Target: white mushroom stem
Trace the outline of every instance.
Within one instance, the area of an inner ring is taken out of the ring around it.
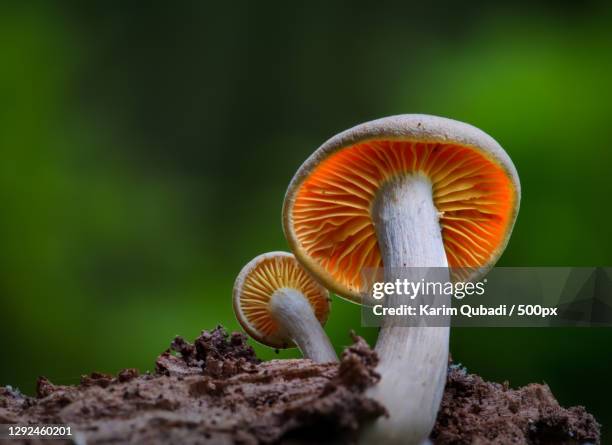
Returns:
[[[388,411],[389,418],[381,418],[364,430],[361,443],[425,444],[434,425],[446,382],[450,327],[408,327],[402,326],[402,317],[388,316],[384,319],[375,349],[379,356],[380,363],[377,369],[381,376],[380,382],[369,390],[369,395],[384,405]],[[384,275],[386,283],[405,278],[418,282],[425,277],[425,269],[405,269],[435,267],[436,280],[449,281],[448,265],[441,234],[438,211],[434,205],[430,180],[420,174],[391,181],[379,193],[373,209],[374,220],[385,271]],[[389,307],[406,303],[406,296],[393,295],[388,297]],[[428,295],[420,298],[436,298],[437,305],[446,303],[449,297]]]
[[[338,358],[327,336],[315,315],[311,305],[304,295],[298,290],[290,288],[281,288],[274,292],[269,303],[271,314],[281,329],[300,349],[304,357],[320,363],[329,362],[337,362]]]

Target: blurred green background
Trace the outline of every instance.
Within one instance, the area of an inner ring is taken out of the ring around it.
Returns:
[[[145,4],[100,3],[4,3],[0,10],[0,200],[3,206],[0,221],[0,384],[12,384],[31,394],[38,374],[62,384],[78,382],[80,374],[94,370],[114,372],[125,366],[151,370],[155,358],[177,333],[191,340],[202,329],[220,324],[237,330],[229,298],[235,275],[248,260],[263,251],[288,249],[280,226],[280,210],[286,186],[300,163],[328,137],[359,122],[397,113],[420,112],[446,116],[472,123],[494,136],[507,150],[517,166],[523,186],[522,207],[514,233],[500,266],[612,266],[612,124],[612,11],[600,3],[497,3],[471,0],[466,2],[376,4],[369,2],[299,5],[278,2]],[[609,400],[612,365],[612,329],[453,329],[451,350],[455,359],[488,379],[520,384],[547,381],[563,405],[585,404],[606,427],[612,420]],[[348,330],[355,329],[373,343],[377,332],[360,328],[360,308],[335,298],[327,330],[338,349],[348,343]],[[263,359],[277,356],[272,350],[255,346]],[[296,351],[282,351],[278,357],[296,357]]]

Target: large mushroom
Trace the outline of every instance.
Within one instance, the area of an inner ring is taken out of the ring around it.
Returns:
[[[237,320],[254,339],[270,347],[279,348],[298,347],[305,357],[317,362],[337,362],[337,356],[322,327],[325,323],[330,311],[330,300],[328,291],[310,276],[300,265],[292,254],[285,252],[269,252],[256,257],[244,266],[236,279],[233,291],[233,305]]]
[[[506,246],[517,215],[520,199],[520,184],[516,170],[509,156],[493,138],[473,126],[449,119],[425,115],[399,115],[364,123],[334,136],[314,152],[297,171],[287,190],[283,211],[284,233],[297,259],[330,290],[354,302],[363,303],[363,269],[384,267],[385,282],[393,282],[409,268],[439,267],[436,277],[449,278],[448,267],[474,271],[463,280],[474,279],[494,265]],[[394,317],[385,317],[376,346],[380,359],[378,370],[382,379],[371,391],[371,395],[386,406],[390,416],[378,420],[363,432],[364,442],[418,444],[426,440],[434,424],[445,385],[450,327],[405,327]],[[389,304],[397,304],[399,296],[391,296]]]

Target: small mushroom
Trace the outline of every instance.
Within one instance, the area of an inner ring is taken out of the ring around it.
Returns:
[[[248,334],[261,343],[277,349],[297,346],[305,357],[317,362],[337,362],[337,356],[329,340],[322,327],[326,322],[330,309],[330,300],[328,291],[311,277],[300,265],[292,254],[285,252],[270,252],[258,256],[249,262],[241,271],[236,279],[233,291],[233,306],[237,319]]]
[[[292,250],[302,265],[330,290],[354,302],[363,303],[363,270],[384,267],[385,281],[392,282],[412,273],[415,281],[421,278],[413,268],[435,267],[439,278],[451,279],[447,267],[461,268],[462,275],[453,279],[474,280],[493,266],[504,250],[515,222],[520,200],[520,184],[516,170],[510,158],[494,139],[471,125],[439,117],[423,115],[399,115],[364,123],[334,136],[313,153],[298,170],[288,188],[283,209],[284,232]],[[396,317],[388,316],[383,321],[376,348],[380,358],[378,369],[382,379],[369,393],[387,407],[389,417],[379,419],[360,436],[365,443],[388,443],[419,444],[426,440],[434,424],[446,380],[450,327],[405,327]],[[398,304],[401,296],[390,296],[391,304]]]

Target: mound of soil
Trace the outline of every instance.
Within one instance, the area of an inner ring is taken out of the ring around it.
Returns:
[[[344,351],[339,364],[317,364],[305,359],[260,361],[246,342],[246,337],[239,333],[228,334],[219,327],[212,331],[204,331],[192,344],[177,336],[169,349],[157,357],[155,373],[140,375],[136,369],[125,369],[116,376],[94,373],[84,376],[78,386],[58,386],[41,376],[38,381],[37,397],[27,397],[9,387],[0,388],[0,424],[70,424],[73,430],[73,443],[99,444],[104,443],[293,444],[354,443],[360,426],[386,414],[384,407],[364,395],[365,390],[376,383],[379,377],[375,371],[377,356],[361,338],[354,336],[354,343]],[[431,439],[434,444],[599,444],[599,424],[581,407],[561,408],[547,386],[534,384],[515,390],[503,385],[487,382],[451,364],[442,406]]]
[[[502,384],[487,382],[477,375],[467,373],[464,368],[451,364],[442,403],[431,438],[433,444],[498,444],[557,445],[600,444],[600,426],[592,415],[581,406],[566,409],[560,406],[548,386],[540,384],[530,384],[522,388],[510,389],[507,383]]]

